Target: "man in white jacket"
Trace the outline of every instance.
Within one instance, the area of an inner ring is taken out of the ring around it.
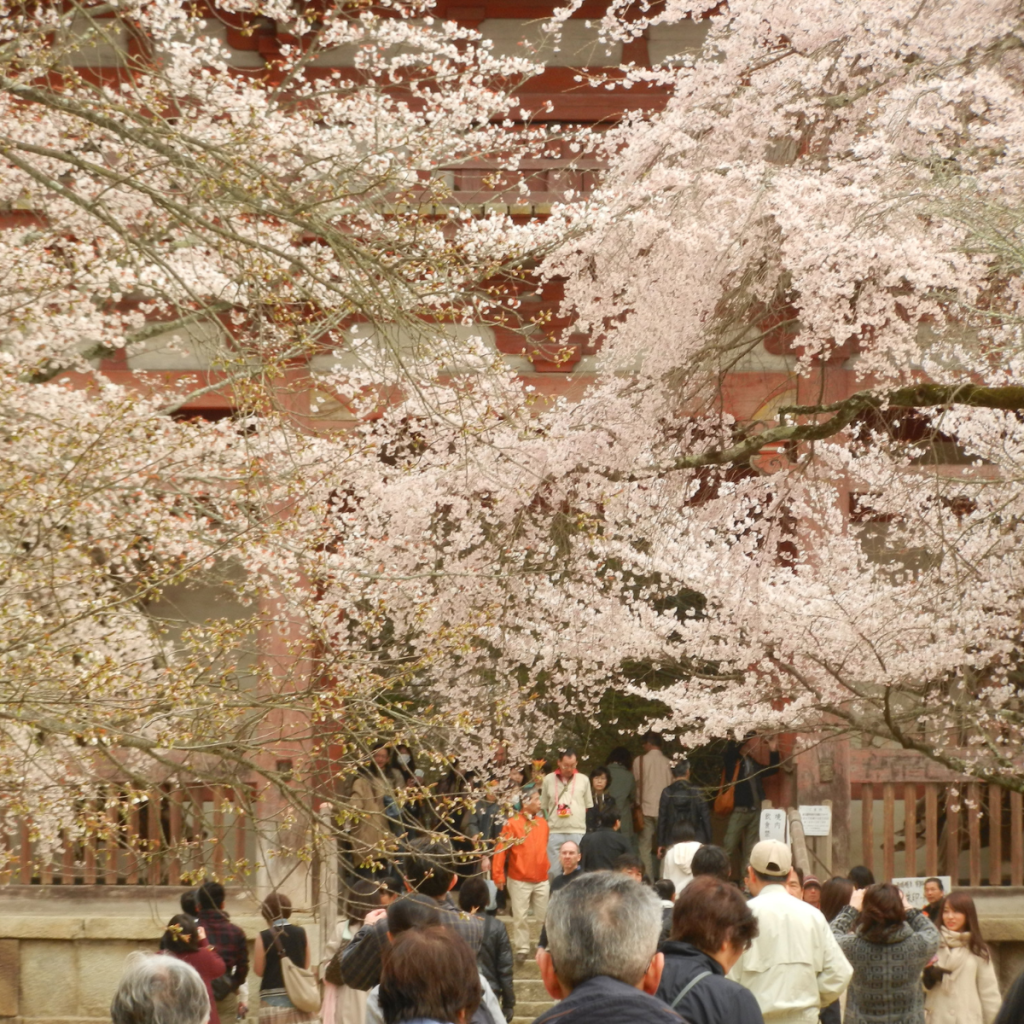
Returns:
[[[748,904],[758,921],[758,936],[735,964],[728,976],[752,992],[758,1002],[766,1024],[817,1024],[820,1007],[833,1003],[846,989],[854,972],[832,934],[829,924],[817,909],[792,897],[783,885],[792,865],[791,849],[783,843],[769,840],[758,843],[752,848],[746,881],[754,896]]]

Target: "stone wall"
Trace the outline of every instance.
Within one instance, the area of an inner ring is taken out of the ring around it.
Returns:
[[[0,1024],[98,1024],[109,1020],[109,1005],[120,978],[125,958],[134,950],[156,951],[165,923],[179,910],[177,890],[120,887],[100,894],[82,892],[82,887],[13,887],[0,891]],[[972,890],[978,905],[983,932],[992,945],[1002,991],[1024,968],[1024,893],[1014,889],[1005,893]],[[251,897],[229,894],[226,910],[252,940],[264,926]],[[319,960],[319,924],[309,915],[296,913],[292,920],[305,927],[311,943],[313,963]],[[250,975],[251,1000],[258,991],[259,979]]]
[[[180,910],[177,892],[116,889],[109,895],[77,894],[74,888],[36,887],[27,894],[12,892],[22,886],[0,891],[0,1016],[14,1024],[77,1024],[109,1020],[109,1007],[127,956],[135,950],[156,951],[166,922]],[[229,895],[226,907],[233,921],[241,926],[251,942],[264,925],[251,898]],[[292,919],[306,928],[315,962],[319,949],[318,924],[308,916],[297,913]],[[250,992],[258,992],[259,979],[250,974]]]

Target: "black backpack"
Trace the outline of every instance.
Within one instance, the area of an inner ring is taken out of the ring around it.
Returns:
[[[681,788],[669,792],[668,808],[673,825],[683,822],[691,825],[700,841],[705,842],[709,839],[705,836],[704,815],[701,810],[706,804],[701,794],[696,790],[689,787]]]

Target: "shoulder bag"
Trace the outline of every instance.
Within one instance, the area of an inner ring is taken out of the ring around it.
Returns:
[[[714,800],[713,810],[716,815],[727,816],[732,813],[735,803],[735,786],[739,776],[742,759],[738,757],[732,780],[728,785],[725,778],[725,770],[723,767],[719,792]]]
[[[638,783],[635,794],[635,799],[633,807],[633,824],[634,832],[638,835],[644,831],[645,823],[642,801],[643,777],[643,755],[639,759],[639,772]]]
[[[275,929],[271,926],[270,930],[280,958],[283,982],[288,997],[296,1008],[306,1013],[318,1013],[321,1007],[321,998],[318,984],[311,970],[296,965],[284,950]]]

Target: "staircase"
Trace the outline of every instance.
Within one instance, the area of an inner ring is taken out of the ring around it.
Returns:
[[[533,951],[541,930],[541,922],[530,920],[529,925],[531,944],[531,954],[525,962],[514,966],[514,985],[516,996],[516,1002],[512,1024],[531,1024],[539,1016],[555,1004],[548,994],[541,979],[539,969],[533,957]],[[499,917],[498,920],[502,922],[511,936],[511,917]]]

